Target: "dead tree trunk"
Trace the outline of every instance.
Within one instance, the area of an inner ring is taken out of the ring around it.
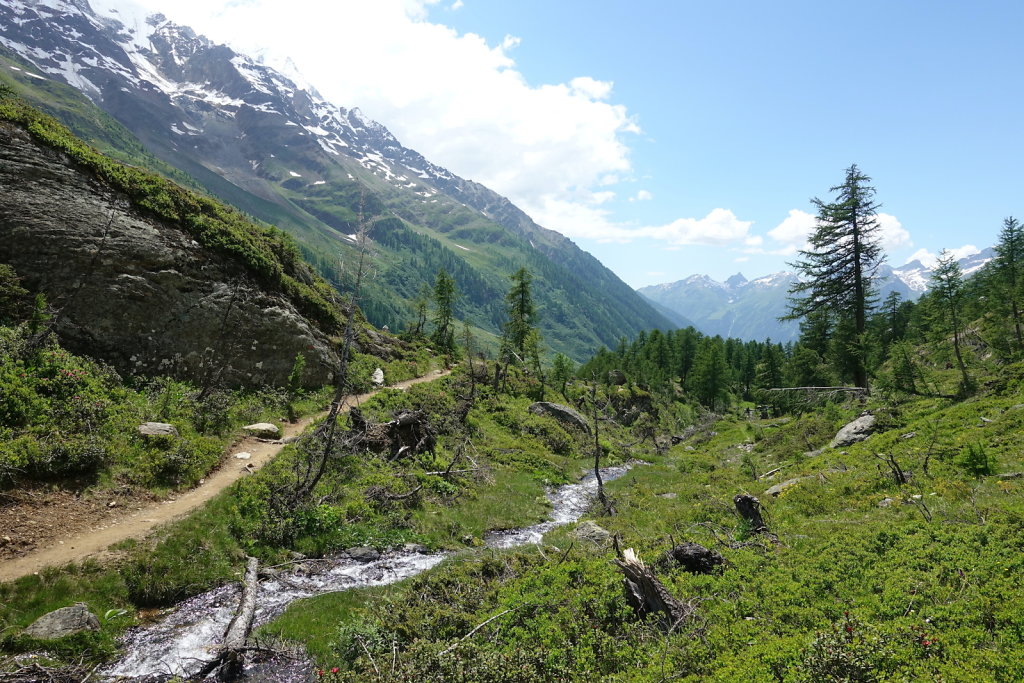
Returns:
[[[770,534],[770,530],[763,520],[761,513],[762,506],[756,497],[746,494],[739,494],[734,497],[734,504],[738,513],[743,520],[749,523],[753,533]]]
[[[666,631],[671,631],[692,616],[694,611],[693,606],[674,598],[652,572],[636,555],[633,548],[625,549],[621,558],[615,559],[615,563],[624,575],[623,582],[627,600],[639,617],[643,618],[653,614],[659,614],[659,622]]]
[[[201,679],[216,671],[217,680],[228,681],[236,680],[242,672],[244,652],[255,614],[258,586],[258,559],[249,556],[244,577],[244,583],[238,611],[226,630],[220,653],[197,674],[196,678]]]

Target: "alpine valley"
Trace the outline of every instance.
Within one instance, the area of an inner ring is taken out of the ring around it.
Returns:
[[[657,305],[680,327],[692,325],[705,334],[739,338],[748,341],[769,339],[783,343],[796,341],[800,334],[799,321],[780,321],[786,313],[790,287],[797,281],[796,273],[784,271],[748,280],[740,272],[721,283],[705,275],[693,275],[679,281],[643,287],[638,292]],[[882,301],[893,291],[903,300],[916,300],[928,290],[933,269],[916,260],[896,268],[883,264],[878,271],[878,300]],[[965,276],[972,275],[995,257],[994,248],[987,248],[976,254],[959,259],[958,264]]]
[[[375,275],[365,285],[361,307],[372,324],[399,330],[415,319],[413,302],[442,268],[452,276],[459,294],[455,315],[478,326],[485,344],[493,345],[504,321],[504,298],[512,271],[524,266],[536,276],[535,293],[544,344],[578,359],[644,329],[674,327],[671,322],[603,265],[564,236],[540,226],[507,199],[477,183],[459,177],[400,144],[386,128],[358,111],[327,102],[295,73],[287,75],[159,16],[140,17],[113,10],[101,17],[85,0],[3,0],[0,4],[0,82],[32,104],[57,117],[78,136],[116,159],[155,170],[209,193],[295,236],[305,257],[334,285],[350,288],[352,275],[339,265],[350,258],[357,229],[364,224],[375,247]]]

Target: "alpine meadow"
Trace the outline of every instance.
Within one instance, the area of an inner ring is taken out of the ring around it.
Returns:
[[[159,0],[0,0],[0,683],[175,680],[490,683],[722,681],[1024,681],[1024,224],[1019,219],[1019,132],[1013,66],[1023,54],[1010,32],[1024,16],[1016,5],[897,7],[870,0],[859,17],[828,7],[638,3],[634,6],[423,0],[163,3]],[[871,54],[849,47],[868,30],[879,40]],[[748,280],[738,267],[775,272]]]

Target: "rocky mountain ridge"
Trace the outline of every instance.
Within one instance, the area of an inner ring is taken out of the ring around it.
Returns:
[[[181,225],[157,219],[117,189],[88,172],[65,152],[40,143],[26,129],[9,121],[0,121],[0,186],[5,200],[0,203],[0,261],[13,266],[29,290],[44,293],[55,308],[54,329],[68,349],[98,357],[124,373],[173,375],[205,385],[284,385],[298,353],[307,358],[306,385],[319,386],[329,381],[338,361],[326,328],[302,314],[287,294],[271,286],[239,260],[204,247]],[[294,272],[312,283],[313,274],[300,264]]]
[[[797,275],[787,270],[749,280],[739,272],[720,283],[706,275],[692,275],[679,281],[640,288],[638,292],[653,302],[693,321],[695,327],[706,334],[740,338],[746,340],[763,340],[770,337],[775,342],[795,341],[799,335],[799,321],[778,321],[787,311],[788,290],[797,280]],[[915,300],[927,290],[932,269],[916,260],[896,268],[883,264],[879,270],[879,289],[881,299],[895,291],[904,299]],[[994,249],[988,248],[976,254],[962,258],[958,262],[965,276],[970,276],[995,257]]]
[[[307,85],[157,15],[141,18],[116,12],[95,13],[84,0],[1,0],[0,5],[0,44],[39,70],[11,74],[27,89],[47,76],[74,86],[128,129],[156,156],[193,177],[207,190],[260,219],[279,226],[300,238],[305,253],[330,277],[340,281],[345,275],[331,272],[351,249],[352,236],[361,222],[371,225],[381,255],[378,281],[370,284],[364,306],[372,322],[398,328],[411,318],[411,300],[441,267],[450,270],[463,296],[456,314],[493,333],[500,329],[508,274],[524,265],[535,273],[543,333],[550,347],[581,357],[599,346],[646,329],[673,325],[599,262],[562,235],[539,226],[509,200],[472,181],[461,178],[402,145],[384,126],[365,117],[359,110],[334,106]]]

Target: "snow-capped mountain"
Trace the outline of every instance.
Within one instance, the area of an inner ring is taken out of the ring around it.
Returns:
[[[442,267],[452,273],[462,294],[458,313],[493,331],[500,326],[508,273],[523,265],[538,275],[538,304],[550,311],[544,337],[553,346],[579,357],[643,329],[672,327],[668,320],[589,254],[558,233],[537,225],[510,201],[483,186],[455,175],[401,144],[385,127],[359,112],[327,102],[291,68],[278,70],[209,40],[159,14],[145,16],[132,9],[129,0],[97,0],[105,9],[95,12],[85,0],[0,0],[0,76],[14,78],[24,96],[60,116],[59,107],[47,107],[48,89],[31,90],[47,78],[71,85],[133,133],[151,154],[188,174],[207,190],[251,214],[299,236],[313,261],[331,268],[363,218],[372,225],[379,248],[388,252],[364,306],[373,323],[399,326],[410,318],[409,299]],[[4,47],[33,68],[3,59]],[[64,119],[75,131],[75,119]]]
[[[671,312],[689,319],[698,329],[707,334],[738,337],[747,340],[763,340],[768,337],[777,342],[795,341],[799,335],[798,321],[779,322],[778,318],[787,312],[788,291],[797,278],[795,273],[784,271],[749,280],[739,272],[720,283],[705,275],[692,275],[680,281],[640,288],[639,293]],[[879,270],[878,288],[881,300],[895,291],[904,299],[914,300],[927,291],[932,269],[915,260],[895,269],[883,264]],[[971,276],[995,257],[994,249],[989,248],[958,261],[965,276]]]
[[[779,322],[777,318],[785,314],[788,288],[797,279],[795,274],[784,271],[748,280],[740,272],[720,283],[706,275],[693,275],[680,281],[641,288],[639,292],[648,299],[692,321],[695,327],[706,334],[762,341],[767,338],[781,342],[795,340],[800,331],[796,322]]]
[[[914,260],[902,266],[890,269],[884,266],[881,274],[902,282],[909,289],[909,294],[902,293],[908,298],[916,299],[921,294],[927,291],[933,268],[925,265],[919,260]],[[957,261],[964,276],[968,278],[996,257],[995,249],[990,247],[983,250],[978,253],[961,258]]]

